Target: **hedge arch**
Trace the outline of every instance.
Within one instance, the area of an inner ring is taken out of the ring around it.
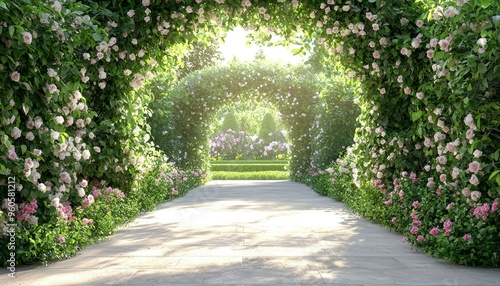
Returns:
[[[60,222],[89,203],[91,188],[87,182],[93,180],[123,189],[125,195],[137,196],[142,178],[155,176],[152,156],[155,152],[148,140],[146,117],[149,97],[135,91],[175,43],[200,41],[213,35],[212,31],[223,30],[239,25],[257,29],[265,38],[270,30],[289,38],[298,32],[313,42],[324,66],[339,63],[348,71],[347,75],[360,81],[363,93],[359,101],[362,113],[349,168],[358,189],[372,199],[365,213],[379,215],[383,221],[408,222],[397,226],[413,244],[423,247],[429,252],[463,264],[500,265],[500,240],[498,207],[500,194],[500,123],[498,119],[500,79],[498,40],[500,36],[500,1],[418,1],[248,0],[239,1],[219,0],[170,1],[156,0],[128,1],[43,1],[27,0],[23,1],[0,1],[0,83],[2,127],[0,131],[0,171],[6,178],[1,185],[8,185],[16,201],[18,224],[26,234],[43,233],[45,223],[70,236],[69,227]],[[415,198],[420,204],[408,202],[395,179],[406,172],[414,172],[420,183]],[[64,245],[43,241],[55,249],[75,250],[69,241]],[[26,262],[31,260],[41,249],[23,253]],[[409,209],[420,215],[418,223],[408,218]],[[75,229],[87,229],[80,218],[70,223],[79,224]],[[372,182],[382,183],[390,192],[381,191]],[[5,231],[7,218],[2,214],[0,218]],[[27,243],[27,236],[19,236],[18,241]],[[0,199],[8,199],[8,195],[2,191]]]
[[[314,75],[304,71],[302,67],[282,66],[275,64],[264,65],[260,62],[244,63],[235,62],[229,65],[212,67],[195,72],[184,78],[169,92],[162,98],[163,104],[159,104],[162,110],[150,120],[155,141],[168,156],[172,158],[182,166],[189,165],[199,166],[207,164],[209,159],[208,148],[208,139],[210,127],[214,115],[222,106],[248,100],[253,100],[265,102],[276,107],[281,113],[283,119],[289,130],[292,158],[290,164],[290,169],[292,174],[300,173],[309,168],[311,157],[311,128],[315,116],[314,112],[318,93]]]

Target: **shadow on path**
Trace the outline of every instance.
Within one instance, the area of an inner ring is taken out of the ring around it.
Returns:
[[[308,285],[312,284],[333,285],[500,285],[500,269],[477,268],[454,265],[411,250],[409,245],[402,243],[402,236],[347,212],[342,204],[317,194],[304,185],[287,181],[212,181],[206,185],[190,191],[186,196],[158,206],[157,210],[143,215],[126,227],[119,229],[108,241],[88,247],[73,258],[56,262],[46,267],[18,267],[16,279],[9,278],[5,270],[0,271],[0,285],[216,285]]]

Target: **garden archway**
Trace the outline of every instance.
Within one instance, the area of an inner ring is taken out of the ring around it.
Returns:
[[[88,205],[90,188],[86,179],[95,179],[123,190],[143,202],[137,182],[148,176],[154,177],[154,160],[147,157],[154,152],[147,142],[146,106],[150,98],[132,91],[148,76],[148,72],[176,42],[202,40],[224,24],[227,30],[233,25],[249,26],[263,32],[272,31],[288,37],[300,30],[304,36],[313,40],[326,65],[336,59],[349,70],[347,75],[362,81],[360,124],[349,167],[361,195],[366,194],[365,214],[405,233],[410,241],[434,254],[465,264],[500,265],[498,200],[500,193],[500,124],[498,120],[500,71],[498,45],[500,18],[500,3],[496,1],[387,1],[247,0],[239,1],[219,0],[169,1],[153,0],[131,1],[29,1],[0,1],[0,72],[1,114],[4,126],[0,133],[1,174],[13,176],[18,208],[24,211],[18,222],[27,233],[42,233],[43,227],[34,230],[34,225],[50,222],[70,235],[69,228],[59,223],[59,213]],[[401,193],[396,180],[403,172],[416,172],[418,187],[411,185]],[[413,208],[420,217],[417,223],[406,213]],[[390,187],[395,192],[379,192],[376,186]],[[47,245],[60,249],[53,238]],[[18,239],[29,245],[27,235]],[[45,249],[36,249],[36,253],[50,253]],[[26,251],[25,262],[33,258]],[[384,183],[372,186],[374,179]],[[7,247],[2,247],[2,254],[7,255]],[[82,235],[73,241],[85,240]],[[8,199],[3,192],[0,199]],[[408,190],[414,190],[412,198]]]
[[[169,92],[161,99],[162,103],[156,104],[162,110],[156,116],[154,112],[150,121],[155,142],[167,155],[182,166],[191,165],[197,166],[204,165],[208,162],[208,140],[210,125],[217,110],[224,105],[232,104],[251,99],[266,102],[276,107],[280,112],[285,123],[289,129],[289,137],[291,141],[291,156],[290,168],[292,175],[303,172],[309,167],[311,156],[311,128],[315,116],[314,112],[318,94],[316,80],[313,74],[305,71],[302,67],[273,64],[264,65],[260,62],[252,62],[244,63],[234,62],[228,65],[208,68],[193,73],[184,78]]]

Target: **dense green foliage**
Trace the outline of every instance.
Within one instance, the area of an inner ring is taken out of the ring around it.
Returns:
[[[261,124],[261,126],[259,130],[258,137],[263,140],[266,145],[272,142],[272,141],[276,141],[274,137],[275,137],[275,133],[277,132],[275,123],[274,118],[270,113],[266,113],[263,118]]]
[[[229,112],[225,115],[221,129],[221,133],[229,130],[236,131],[236,132],[241,131],[239,127],[238,121],[234,112]]]
[[[213,132],[212,136],[219,135],[221,131],[222,120],[227,112],[234,112],[237,117],[239,125],[239,131],[244,131],[246,134],[257,135],[259,131],[263,118],[266,113],[269,113],[273,115],[278,130],[286,130],[286,128],[277,109],[273,106],[263,102],[258,101],[250,96],[248,96],[245,101],[234,104],[235,103],[225,106],[220,106],[219,109],[214,116],[214,120],[211,125]],[[261,63],[265,65],[267,63]]]
[[[188,75],[174,89],[172,98],[161,102],[171,125],[150,125],[160,130],[154,137],[172,147],[167,155],[198,176],[181,184],[190,187],[201,177],[200,172],[208,161],[208,139],[211,117],[219,106],[238,101],[257,90],[256,100],[269,101],[281,111],[292,142],[291,179],[319,186],[323,193],[337,193],[349,204],[366,216],[403,232],[411,243],[433,254],[461,264],[499,266],[500,262],[498,201],[500,197],[500,96],[499,44],[500,32],[500,2],[486,0],[460,1],[282,1],[255,0],[235,1],[166,1],[154,0],[132,1],[0,1],[0,83],[2,127],[0,131],[0,170],[2,176],[0,199],[7,199],[0,216],[3,232],[0,251],[2,262],[6,262],[8,233],[15,232],[17,264],[70,255],[92,232],[103,233],[137,213],[148,199],[141,190],[155,187],[149,167],[171,174],[179,172],[155,163],[146,118],[151,97],[148,92],[136,92],[152,74],[148,72],[180,43],[207,42],[219,30],[238,25],[256,28],[265,42],[273,31],[289,38],[298,33],[312,43],[323,66],[345,70],[345,76],[358,80],[362,94],[359,98],[361,113],[353,147],[345,158],[332,167],[330,177],[310,164],[312,160],[310,129],[317,115],[307,108],[319,101],[311,74],[292,68],[282,75],[273,67],[245,65],[213,68]],[[90,182],[121,190],[128,200],[125,204],[101,204]],[[84,221],[86,214],[77,213],[95,205],[99,230]],[[159,196],[165,200],[172,184],[168,183]],[[176,66],[177,57],[166,59],[168,65]],[[76,218],[66,223],[69,213]]]
[[[210,170],[213,172],[216,171],[226,171],[241,172],[264,171],[286,171],[287,167],[288,167],[286,162],[281,164],[262,164],[254,163],[246,164],[242,163],[224,164],[217,165],[212,162]]]

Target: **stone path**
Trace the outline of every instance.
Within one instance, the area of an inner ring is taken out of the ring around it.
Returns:
[[[313,284],[348,285],[500,285],[500,269],[489,269],[458,266],[412,251],[409,245],[402,242],[402,236],[353,215],[346,211],[341,203],[318,195],[304,185],[286,181],[212,181],[206,185],[191,191],[188,195],[159,206],[157,210],[141,216],[128,226],[117,231],[109,241],[88,247],[74,258],[54,263],[47,267],[18,267],[17,279],[8,278],[5,270],[0,270],[0,285],[222,285],[309,285]]]

